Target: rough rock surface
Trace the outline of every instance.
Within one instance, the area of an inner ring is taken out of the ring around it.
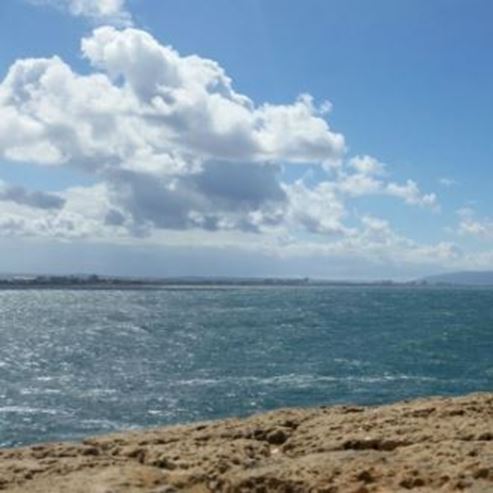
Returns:
[[[168,493],[183,491],[192,493],[233,492],[339,493],[452,491],[493,492],[493,394],[475,394],[458,398],[431,398],[378,407],[339,406],[300,410],[286,409],[244,419],[234,419],[96,437],[83,442],[39,445],[27,448],[0,450],[0,488],[1,492],[58,493]]]

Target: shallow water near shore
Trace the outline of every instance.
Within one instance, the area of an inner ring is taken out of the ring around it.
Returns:
[[[468,289],[377,287],[246,287],[222,289],[188,289],[81,291],[63,290],[0,291],[0,447],[55,440],[69,440],[122,429],[154,426],[239,415],[286,406],[308,406],[351,402],[377,404],[418,396],[456,394],[493,389],[493,289]]]

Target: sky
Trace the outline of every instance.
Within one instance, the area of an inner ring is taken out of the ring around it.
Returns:
[[[65,273],[147,276],[263,276],[344,279],[407,279],[453,270],[493,269],[492,167],[493,79],[491,21],[493,5],[489,0],[234,0],[1,0],[0,11],[0,272]]]

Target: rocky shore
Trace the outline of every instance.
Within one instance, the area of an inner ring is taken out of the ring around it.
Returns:
[[[343,406],[281,410],[244,419],[233,419],[95,437],[79,443],[42,444],[26,448],[0,450],[0,491],[16,493],[169,493],[180,491],[192,493],[227,492],[339,493],[457,491],[493,493],[493,394],[482,393],[456,398],[430,398],[377,407]]]

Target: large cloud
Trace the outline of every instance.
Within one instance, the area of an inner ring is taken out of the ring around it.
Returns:
[[[344,139],[340,134],[332,132],[309,96],[302,96],[292,105],[264,105],[257,107],[246,97],[235,92],[228,77],[217,63],[195,56],[182,57],[172,49],[161,45],[147,33],[132,29],[121,31],[104,26],[82,41],[82,52],[91,64],[103,72],[85,76],[77,75],[60,58],[20,60],[12,66],[0,89],[0,104],[5,112],[2,135],[15,129],[16,141],[0,140],[0,150],[7,158],[57,164],[68,162],[81,166],[106,166],[116,162],[127,167],[151,168],[157,173],[173,173],[189,166],[197,160],[222,159],[257,162],[280,160],[287,162],[340,162],[345,150]]]
[[[234,91],[231,80],[216,62],[196,56],[181,56],[172,48],[159,44],[150,34],[136,30],[118,31],[112,28],[101,28],[82,42],[82,51],[92,65],[106,72],[113,81],[124,80],[125,86],[139,102],[143,119],[147,117],[148,125],[167,128],[166,139],[181,149],[192,149],[203,157],[258,161],[267,160],[282,160],[292,162],[326,161],[331,163],[340,161],[345,148],[343,135],[332,132],[309,96],[303,94],[293,105],[264,105],[256,107],[249,98]]]
[[[92,69],[85,75],[78,73],[58,57],[20,60],[13,64],[0,86],[0,157],[12,163],[26,162],[42,166],[67,166],[92,175],[97,184],[91,187],[76,187],[55,195],[9,187],[2,195],[2,231],[20,235],[66,238],[91,238],[158,237],[162,231],[180,233],[195,231],[202,231],[204,236],[225,234],[262,235],[277,244],[291,245],[304,235],[315,235],[352,249],[381,241],[372,232],[379,230],[377,222],[346,225],[349,214],[347,203],[356,197],[377,195],[390,196],[410,205],[437,207],[435,194],[423,194],[413,180],[397,183],[388,179],[386,166],[371,156],[346,157],[345,137],[331,129],[327,121],[328,102],[317,106],[310,95],[302,95],[289,105],[258,104],[234,90],[232,80],[217,62],[194,55],[184,57],[171,47],[162,45],[149,34],[141,30],[100,27],[82,41],[82,53]],[[319,170],[317,182],[287,180],[286,170],[294,165],[315,167]],[[71,2],[70,7],[90,14],[94,2]],[[124,2],[108,2],[108,6],[118,10]]]

